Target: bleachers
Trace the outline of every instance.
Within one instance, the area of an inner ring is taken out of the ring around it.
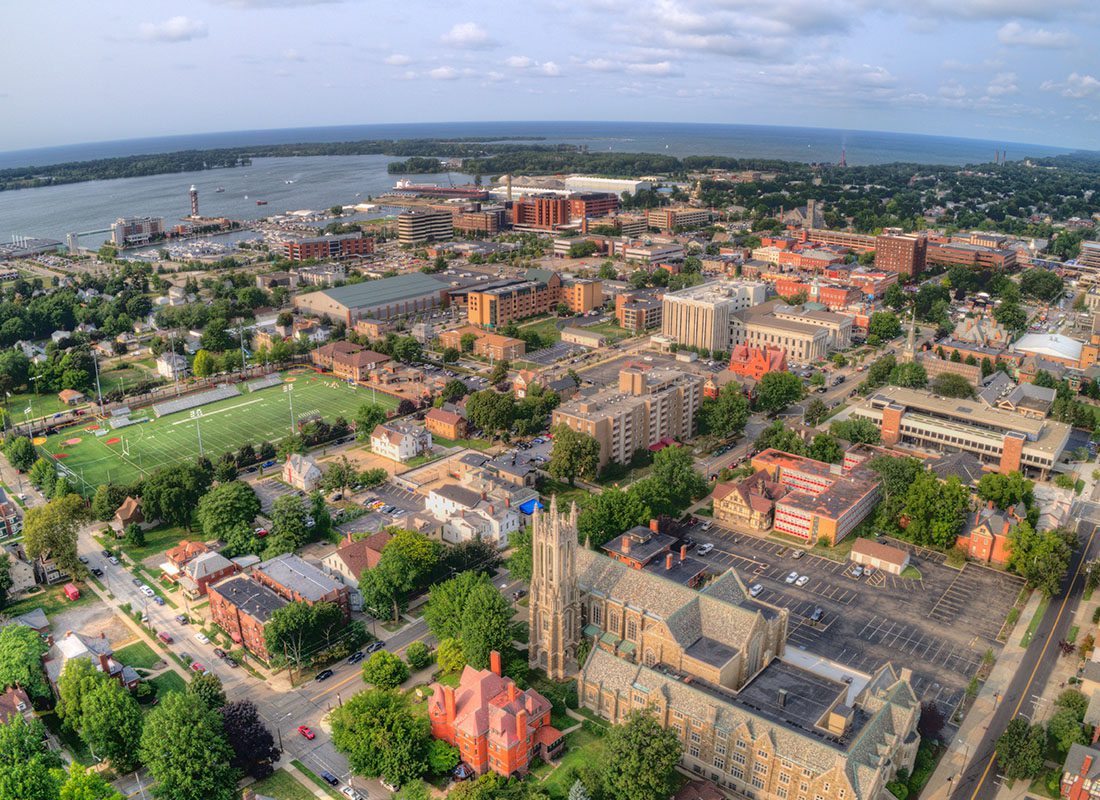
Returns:
[[[279,373],[273,373],[273,374],[257,379],[246,382],[249,392],[256,392],[274,386],[280,385],[284,381]]]
[[[157,417],[162,417],[169,414],[176,413],[240,395],[240,389],[235,385],[222,384],[213,389],[155,404],[152,407]]]

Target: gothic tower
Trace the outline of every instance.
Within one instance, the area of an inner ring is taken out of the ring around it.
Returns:
[[[543,669],[550,678],[560,680],[567,678],[576,668],[575,660],[576,646],[579,639],[580,609],[576,578],[577,526],[577,510],[575,502],[567,515],[558,513],[556,498],[552,496],[548,513],[537,509],[532,518],[532,576],[530,585],[529,620],[529,666]]]

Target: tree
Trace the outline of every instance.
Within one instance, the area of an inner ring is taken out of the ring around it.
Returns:
[[[473,351],[476,342],[479,337],[473,333],[466,333],[461,335],[460,340],[460,347],[463,353],[469,353]]]
[[[1073,712],[1078,722],[1083,722],[1086,711],[1089,704],[1089,699],[1086,695],[1079,691],[1074,689],[1066,689],[1059,694],[1055,701],[1055,706],[1060,709],[1067,709]]]
[[[515,411],[515,403],[513,397],[509,394],[503,394],[491,389],[486,389],[469,395],[466,401],[466,414],[469,421],[484,432],[490,434],[509,430],[513,422]]]
[[[253,488],[249,484],[234,480],[214,487],[198,501],[197,517],[204,533],[209,537],[221,538],[223,531],[241,526],[252,526],[261,509],[261,504]]]
[[[84,766],[74,761],[70,767],[68,777],[59,789],[58,800],[125,800],[124,796],[106,781],[100,773],[88,771]]]
[[[509,537],[510,552],[506,560],[506,565],[509,571],[509,575],[515,580],[529,582],[531,578],[532,562],[532,552],[531,531],[529,526],[510,532]],[[1095,571],[1100,578],[1100,567]]]
[[[808,450],[809,457],[816,460],[828,463],[839,463],[843,458],[843,452],[837,439],[829,433],[822,433],[815,436]]]
[[[193,675],[186,691],[189,696],[202,703],[212,710],[217,710],[225,706],[227,700],[221,679],[215,674],[210,672]]]
[[[311,605],[305,602],[292,602],[273,612],[264,630],[266,647],[276,660],[299,667],[311,658],[326,649],[344,633],[345,625],[344,616],[339,606],[331,602],[320,602]]]
[[[30,469],[38,458],[37,451],[29,438],[25,436],[20,436],[11,440],[3,450],[13,468],[20,472],[24,472]]]
[[[923,740],[934,742],[938,739],[946,721],[944,716],[935,702],[926,702],[921,705],[920,716],[918,722],[918,732]]]
[[[1034,482],[1024,478],[1019,471],[1013,471],[1006,475],[995,473],[985,473],[979,481],[977,488],[977,494],[980,499],[993,502],[996,507],[1004,509],[1015,506],[1023,508],[1030,508],[1034,502],[1033,492]]]
[[[609,487],[599,494],[591,495],[588,502],[578,516],[578,535],[581,541],[590,541],[594,547],[599,547],[623,532],[637,525],[646,524],[652,515],[650,507],[636,492],[623,490],[617,487]]]
[[[1033,297],[1048,302],[1053,302],[1059,299],[1065,290],[1062,278],[1053,272],[1042,269],[1028,269],[1022,275],[1019,282],[1020,292],[1026,296]]]
[[[145,547],[145,533],[140,524],[135,523],[131,523],[125,526],[124,533],[125,540],[127,544],[133,547]]]
[[[83,697],[80,721],[80,735],[95,754],[110,761],[116,771],[122,773],[130,772],[138,767],[137,751],[141,736],[143,721],[142,712],[133,696],[115,680],[105,677]]]
[[[600,453],[600,443],[593,437],[583,432],[575,431],[567,425],[560,424],[553,427],[553,443],[549,461],[546,466],[547,472],[556,479],[567,479],[574,486],[577,476],[588,479],[594,478],[599,465]]]
[[[811,426],[817,426],[823,421],[828,414],[829,410],[828,406],[820,398],[814,398],[805,406],[804,417],[805,424]]]
[[[0,553],[0,609],[3,609],[7,604],[9,592],[14,583],[11,573],[12,562],[9,554],[5,552]]]
[[[405,657],[411,670],[419,671],[428,667],[432,662],[432,657],[431,652],[427,645],[421,640],[416,640],[408,645],[405,652]]]
[[[889,382],[894,385],[909,388],[923,388],[927,383],[927,374],[922,364],[913,361],[896,365],[890,373]]]
[[[385,412],[380,405],[372,403],[364,403],[359,408],[356,414],[355,421],[357,436],[358,441],[369,441],[371,434],[377,425],[381,424],[386,418]]]
[[[969,493],[956,476],[952,475],[942,482],[930,471],[925,470],[918,473],[907,491],[902,513],[908,521],[905,531],[907,537],[917,544],[947,550],[955,545],[956,537],[964,525],[969,504]]]
[[[513,610],[511,605],[491,583],[485,582],[474,588],[465,604],[462,617],[462,627],[459,639],[466,662],[478,669],[489,668],[490,652],[495,650],[505,655],[512,646],[513,636],[511,621]]]
[[[868,322],[868,333],[867,342],[873,346],[889,341],[901,335],[902,327],[897,315],[889,311],[873,312]]]
[[[1069,568],[1071,549],[1065,536],[1056,531],[1038,532],[1025,520],[1018,523],[1013,534],[1009,556],[1008,568],[1025,579],[1029,586],[1042,590],[1049,598],[1056,595]]]
[[[57,680],[58,698],[56,713],[69,730],[79,731],[83,710],[83,699],[106,677],[90,659],[70,659],[65,664]]]
[[[1010,301],[1004,301],[994,310],[993,315],[996,321],[1000,323],[1011,331],[1022,331],[1027,325],[1027,314],[1018,303]]]
[[[112,519],[117,510],[125,500],[129,493],[128,487],[110,483],[98,485],[92,500],[91,507],[91,513],[94,519],[101,521],[108,521]]]
[[[436,662],[442,672],[447,673],[456,673],[466,665],[465,655],[462,651],[461,644],[457,639],[443,639],[436,649]]]
[[[290,551],[296,550],[309,540],[309,528],[307,524],[307,513],[301,498],[294,493],[277,497],[271,513],[272,529],[272,535],[284,539],[291,545]]]
[[[28,723],[21,715],[16,715],[9,723],[0,725],[0,800],[56,800],[59,792],[59,778],[62,762],[58,753],[46,747],[46,729],[37,718]]]
[[[853,443],[879,444],[880,436],[878,427],[871,421],[863,418],[851,417],[847,419],[835,422],[830,425],[830,433],[837,438]]]
[[[491,384],[498,384],[505,380],[511,367],[510,362],[506,359],[502,359],[496,363],[491,371],[488,379]]]
[[[871,388],[876,388],[885,385],[888,381],[891,373],[896,365],[896,358],[892,355],[885,355],[872,363],[867,372],[867,376],[865,380],[866,385]]]
[[[781,421],[776,420],[763,430],[754,442],[754,446],[759,452],[771,448],[798,455],[805,455],[806,451],[805,444],[796,432],[788,428]]]
[[[654,457],[652,470],[647,479],[668,491],[672,506],[678,510],[689,505],[691,501],[702,497],[709,491],[707,481],[695,468],[691,450],[685,446],[673,445],[662,449]]]
[[[197,464],[184,462],[158,469],[144,482],[142,490],[142,510],[147,519],[161,519],[171,524],[183,526],[190,530],[194,510],[211,486],[212,476]]]
[[[435,585],[431,588],[423,616],[430,632],[438,639],[457,638],[461,635],[462,617],[467,601],[475,589],[484,584],[491,584],[489,576],[479,572],[468,571],[460,573],[451,579]]]
[[[409,670],[407,665],[397,656],[383,649],[375,652],[363,663],[362,673],[364,681],[379,688],[388,689],[397,689],[409,676]]]
[[[1066,754],[1073,744],[1087,744],[1088,740],[1081,722],[1078,718],[1075,709],[1064,708],[1056,711],[1047,722],[1047,735],[1061,754]]]
[[[468,391],[466,385],[460,380],[456,378],[448,380],[441,391],[440,396],[444,402],[452,403],[456,402],[465,396]]]
[[[28,509],[24,519],[24,547],[29,558],[36,559],[44,555],[51,556],[62,571],[75,575],[84,574],[84,568],[78,557],[77,546],[78,525],[85,517],[83,501],[79,495],[71,494],[42,505]]]
[[[271,732],[264,723],[254,703],[245,700],[225,704],[219,709],[225,738],[229,743],[233,751],[230,761],[230,766],[258,780],[266,777],[273,773],[273,765],[279,758],[279,752]]]
[[[141,739],[140,751],[141,759],[157,783],[157,796],[166,800],[235,800],[240,795],[236,785],[238,772],[228,763],[234,754],[225,737],[220,715],[202,703],[196,703],[184,693],[169,693],[147,716]]]
[[[1009,722],[1005,730],[997,740],[995,747],[999,766],[1007,779],[1032,778],[1043,769],[1046,735],[1040,725],[1030,725],[1026,719],[1018,717]]]
[[[52,463],[44,458],[38,458],[32,466],[28,474],[28,480],[36,487],[44,490],[50,488],[56,479],[56,470]]]
[[[801,399],[804,393],[804,387],[800,379],[794,374],[787,372],[769,372],[763,376],[757,387],[757,403],[761,410],[770,413],[776,413]]]
[[[953,373],[941,373],[933,379],[930,388],[933,393],[946,397],[959,398],[973,398],[975,394],[973,386],[963,376]]]
[[[440,739],[433,739],[428,752],[428,763],[431,773],[441,776],[448,776],[457,767],[460,760],[460,754],[457,748]]]
[[[332,739],[336,748],[347,756],[351,770],[355,773],[367,777],[381,777],[396,787],[418,779],[428,771],[428,755],[431,737],[428,720],[413,714],[406,696],[398,691],[375,688],[359,693],[332,712]]]
[[[378,563],[374,568],[364,571],[360,579],[360,590],[363,595],[365,604],[376,616],[387,608],[392,610],[394,622],[398,620],[400,613],[409,593],[422,588],[438,567],[440,556],[440,543],[412,531],[400,530],[385,545]]]
[[[197,377],[207,377],[213,374],[217,368],[217,360],[212,353],[204,349],[200,349],[195,354],[192,365],[192,372]]]
[[[749,405],[738,383],[729,383],[721,389],[717,398],[707,398],[703,400],[698,412],[702,432],[723,438],[729,438],[740,434],[744,429],[750,414]]]
[[[574,781],[571,787],[568,795],[567,800],[592,800],[591,796],[587,790],[584,783],[579,778]]]
[[[639,711],[633,711],[622,724],[611,727],[605,739],[605,789],[609,800],[634,800],[638,798],[658,798],[670,796],[673,792],[676,767],[681,757],[681,745],[674,731],[661,726],[652,715]]]

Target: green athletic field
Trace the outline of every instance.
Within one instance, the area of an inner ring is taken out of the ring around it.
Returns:
[[[204,455],[214,461],[227,451],[234,452],[246,442],[257,446],[266,440],[275,444],[291,432],[290,400],[292,396],[294,416],[300,420],[318,414],[330,424],[340,415],[352,423],[362,403],[374,401],[387,410],[395,409],[398,401],[388,395],[345,383],[331,376],[300,371],[284,374],[285,383],[251,393],[240,383],[242,395],[201,406],[201,419],[191,418],[191,410],[183,410],[157,418],[151,407],[134,410],[132,420],[148,416],[150,421],[131,425],[99,436],[87,428],[95,424],[108,428],[106,421],[89,418],[83,424],[67,428],[47,439],[39,448],[69,471],[73,487],[91,494],[99,484],[108,482],[125,483],[132,482],[164,465],[195,458],[199,453],[197,423],[200,428]]]

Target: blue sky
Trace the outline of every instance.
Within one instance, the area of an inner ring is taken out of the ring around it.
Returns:
[[[317,125],[476,120],[649,120],[778,124],[929,133],[1100,149],[1100,3],[1083,0],[522,0],[518,2],[331,0],[55,0],[7,4],[0,72],[0,150],[156,135]]]

